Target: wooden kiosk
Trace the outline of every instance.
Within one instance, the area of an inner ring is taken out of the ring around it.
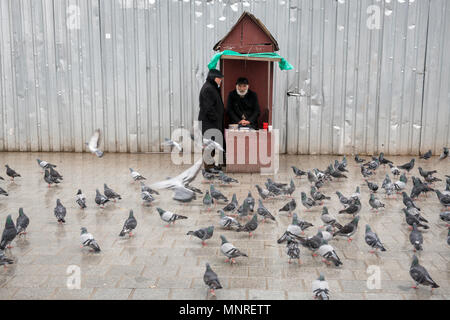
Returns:
[[[279,62],[280,58],[237,56],[222,54],[220,61],[220,69],[224,76],[221,91],[225,107],[227,103],[228,94],[235,89],[236,80],[240,77],[248,78],[251,90],[257,93],[260,109],[260,116],[258,120],[259,131],[241,131],[228,129],[229,125],[229,120],[226,114],[224,120],[226,151],[226,172],[260,172],[262,168],[270,168],[274,156],[274,142],[272,138],[272,132],[263,129],[263,123],[265,122],[272,127],[272,107],[274,62]],[[243,54],[275,52],[279,50],[277,42],[266,28],[258,19],[248,12],[244,12],[237,22],[223,39],[214,46],[215,51],[231,50]]]

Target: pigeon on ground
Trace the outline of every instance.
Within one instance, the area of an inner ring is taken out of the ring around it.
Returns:
[[[233,194],[231,202],[226,205],[223,209],[223,211],[228,212],[232,212],[238,208],[238,203],[237,199],[236,194]]]
[[[357,164],[365,162],[366,160],[359,157],[358,153],[357,155],[355,155],[354,159]]]
[[[285,183],[278,183],[273,181],[273,180],[269,178],[268,177],[267,182],[269,185],[273,185],[280,189],[286,188],[288,185]]]
[[[401,174],[401,173],[398,167],[394,166],[393,164],[389,164],[391,172],[394,176],[397,176]]]
[[[130,237],[133,236],[131,231],[135,229],[137,225],[137,221],[134,216],[133,214],[133,210],[130,210],[129,215],[129,216],[126,220],[122,229],[119,235],[121,237],[125,236],[125,234],[128,234]]]
[[[413,246],[414,248],[414,252],[423,250],[422,243],[423,245],[423,237],[422,233],[418,228],[416,223],[413,223],[413,229],[410,234],[409,236],[410,242]]]
[[[206,182],[211,181],[217,178],[217,175],[214,174],[205,170],[206,169],[201,169],[203,177],[205,178]]]
[[[288,215],[291,216],[292,212],[293,211],[295,210],[297,205],[295,199],[293,199],[287,203],[280,209],[279,208],[279,212],[288,212]]]
[[[325,279],[324,275],[321,273],[318,279],[314,280],[312,283],[312,290],[314,295],[314,299],[323,300],[329,300],[329,287],[328,283]]]
[[[356,199],[361,200],[361,196],[360,187],[358,186],[357,185],[355,193],[350,196],[351,199]]]
[[[433,291],[434,288],[438,288],[440,287],[436,283],[431,277],[427,271],[424,267],[420,265],[418,259],[416,255],[413,255],[413,260],[409,271],[410,275],[415,282],[415,286],[413,286],[414,289],[418,289],[418,285],[421,284],[427,286],[431,286]]]
[[[57,199],[56,206],[54,209],[54,214],[59,224],[65,223],[66,209],[62,204],[60,200],[61,199]]]
[[[96,189],[96,192],[95,203],[100,206],[102,207],[100,208],[104,208],[105,203],[109,202],[110,200],[106,197],[100,193],[98,189]]]
[[[86,203],[86,196],[82,193],[81,189],[78,189],[78,191],[76,195],[76,203],[81,207],[79,208],[83,209],[87,208]]]
[[[14,262],[14,260],[7,257],[5,255],[3,250],[0,250],[0,266],[3,265],[5,270],[6,269],[8,264],[13,264]]]
[[[326,196],[315,188],[314,186],[311,186],[310,194],[313,200],[321,202],[323,202],[323,200],[331,200],[331,197]]]
[[[183,219],[187,219],[188,217],[176,214],[169,211],[166,211],[160,208],[157,208],[158,214],[159,212],[160,217],[163,221],[168,222],[168,225],[165,226],[168,227],[170,226],[170,223],[175,223],[176,220]]]
[[[321,228],[319,228],[319,232],[321,233],[322,237],[325,241],[329,241],[333,239],[333,227],[331,225],[327,225],[329,226],[326,226],[325,230],[321,230]]]
[[[440,219],[445,222],[446,222],[447,226],[447,228],[450,224],[450,211],[443,211],[441,212],[440,213]]]
[[[304,234],[302,227],[298,221],[298,217],[296,213],[294,213],[293,217],[292,222],[289,226],[288,224],[287,230],[285,232],[276,242],[280,244],[286,241],[293,241],[297,239],[303,234]],[[305,229],[307,228],[306,226]]]
[[[374,171],[378,169],[379,165],[380,165],[379,158],[373,156],[371,161],[364,164],[362,165],[369,169]]]
[[[435,190],[435,192],[438,198],[440,203],[445,207],[450,207],[450,195],[446,195],[442,194],[439,190]]]
[[[209,212],[211,210],[211,206],[213,203],[214,202],[212,197],[210,196],[209,191],[210,190],[206,190],[206,191],[205,195],[203,199],[203,203],[208,209]]]
[[[397,167],[400,169],[407,170],[408,174],[414,167],[415,161],[414,157],[410,162],[400,166]]]
[[[6,173],[10,178],[11,176],[11,180],[14,181],[14,178],[19,177],[21,177],[21,175],[17,173],[17,172],[10,168],[8,164],[5,165],[6,169]]]
[[[252,196],[251,191],[249,191],[248,194],[247,198],[243,201],[247,201],[249,205],[249,210],[252,212],[254,212],[255,200]]]
[[[440,156],[439,159],[440,160],[442,160],[448,157],[449,153],[449,149],[447,147],[443,147],[443,151]]]
[[[343,178],[349,178],[344,174],[339,171],[335,170],[331,172],[331,176],[338,179]]]
[[[394,188],[396,191],[398,193],[402,191],[406,188],[407,178],[405,174],[404,173],[400,176],[399,180],[394,183]]]
[[[230,229],[234,226],[238,227],[237,228],[241,227],[240,223],[234,218],[229,216],[226,216],[224,211],[221,209],[217,211],[220,213],[220,218],[221,218],[219,222],[220,226],[221,226],[226,229]]]
[[[362,174],[364,178],[367,178],[373,175],[374,173],[374,172],[368,169],[362,165],[360,166],[361,170],[361,174]]]
[[[359,199],[356,199],[350,203],[346,208],[341,210],[337,213],[342,214],[344,214],[343,213],[356,215],[360,212],[361,208],[362,207]]]
[[[338,160],[335,160],[334,165],[334,169],[340,172],[348,172],[348,171],[343,164],[338,162]]]
[[[384,154],[382,151],[379,156],[379,160],[380,164],[384,165],[389,164],[393,164],[393,162],[385,158],[384,159]]]
[[[212,184],[210,184],[210,193],[213,198],[218,201],[223,200],[224,202],[228,202],[227,196],[226,198],[219,190],[215,189],[214,185]]]
[[[88,142],[84,143],[88,146],[90,152],[94,154],[98,157],[101,158],[104,154],[99,148],[100,142],[99,144],[100,134],[100,129],[96,129],[93,135]]]
[[[255,213],[250,221],[249,221],[244,225],[240,227],[235,231],[240,232],[242,231],[250,233],[249,234],[249,238],[250,237],[252,236],[252,232],[256,230],[258,226],[257,214]]]
[[[182,153],[183,149],[180,143],[174,141],[167,138],[165,138],[163,143],[161,143],[161,145],[166,146],[172,147],[176,148],[180,153],[181,151]]]
[[[298,217],[296,213],[294,213],[292,223],[293,225],[297,225],[301,228],[302,232],[308,228],[313,226],[313,224],[302,219]]]
[[[236,179],[230,177],[226,175],[222,172],[220,173],[219,174],[219,178],[217,178],[223,182],[223,183],[228,184],[232,183],[236,183],[240,182]]]
[[[305,247],[312,252],[312,256],[316,256],[318,255],[314,252],[322,245],[323,237],[322,239],[322,234],[320,231],[315,235],[307,238],[297,237],[297,238],[300,242],[301,245]]]
[[[0,187],[0,195],[9,196],[8,192],[4,190],[4,189]]]
[[[345,205],[349,205],[351,203],[351,199],[349,199],[345,197],[338,191],[336,191],[336,195],[337,195],[341,204]]]
[[[356,232],[358,224],[360,217],[358,216],[356,216],[351,222],[345,225],[333,234],[333,237],[337,236],[335,235],[343,236],[347,237],[349,241],[353,241],[352,240],[351,236]]]
[[[291,178],[289,187],[281,189],[283,194],[287,196],[292,197],[292,195],[294,192],[296,188],[295,189],[295,185],[292,179]]]
[[[6,247],[11,248],[13,247],[11,246],[10,245],[12,241],[13,241],[17,234],[17,230],[12,219],[11,215],[8,215],[6,220],[5,227],[3,231],[1,240],[0,245],[0,250],[5,250]]]
[[[432,184],[436,183],[434,182],[439,182],[443,180],[441,179],[440,179],[431,175],[427,176],[424,179],[427,183]]]
[[[185,187],[181,186],[174,186],[172,189],[174,192],[172,199],[180,202],[185,203],[191,202],[191,201],[196,199],[196,193],[193,191]]]
[[[255,186],[257,189],[260,196],[263,200],[266,200],[267,198],[274,197],[275,195],[269,191],[265,189],[262,189],[259,185],[255,185]]]
[[[338,227],[338,226],[342,227],[337,221],[335,217],[330,214],[329,215],[328,209],[325,205],[322,210],[321,217],[322,222],[324,222],[324,226],[329,225],[333,227]]]
[[[199,229],[199,230],[194,231],[190,231],[186,234],[188,235],[192,235],[202,240],[202,246],[206,246],[205,240],[209,239],[213,236],[214,230],[214,226],[210,226],[208,227]]]
[[[43,161],[39,159],[36,159],[38,163],[39,166],[43,169],[50,169],[50,167],[54,167],[53,168],[57,167],[57,166],[50,163],[46,161]]]
[[[395,189],[394,185],[391,180],[388,174],[386,174],[385,178],[382,185],[382,188],[385,189],[386,195],[387,196],[389,196],[393,194]]]
[[[211,268],[210,264],[206,262],[206,270],[203,278],[204,282],[209,288],[211,295],[216,296],[215,291],[215,290],[222,289],[222,285],[220,283],[217,275]]]
[[[299,169],[294,166],[291,166],[296,177],[301,178],[302,176],[306,176],[307,174],[308,173]]]
[[[159,195],[159,192],[151,188],[146,185],[145,184],[143,181],[140,181],[141,187],[141,192],[145,191],[151,194],[154,194]]]
[[[88,247],[92,249],[89,251],[93,252],[92,251],[97,253],[101,251],[101,250],[98,244],[91,233],[88,233],[86,228],[82,226],[81,230],[80,241],[81,239],[82,248],[84,247]]]
[[[426,177],[434,174],[437,173],[437,170],[434,170],[426,171],[422,169],[424,168],[420,167],[418,169],[420,174],[423,178],[427,178]]]
[[[372,193],[370,196],[369,202],[370,206],[378,212],[378,209],[381,208],[385,208],[385,206],[380,200],[376,198],[374,194]]]
[[[63,180],[63,176],[61,176],[55,169],[54,170],[52,166],[50,166],[49,171],[50,175],[54,178],[61,180]]]
[[[366,178],[365,181],[366,182],[369,189],[370,191],[375,193],[378,190],[379,186],[375,183],[373,183],[369,181]]]
[[[151,203],[156,199],[147,191],[141,191],[141,198],[144,202],[143,204],[147,206],[151,205]]]
[[[16,220],[16,223],[17,235],[21,236],[22,235],[27,233],[26,230],[29,224],[29,220],[28,216],[24,213],[23,208],[19,208],[19,215]]]
[[[115,192],[105,184],[104,185],[104,194],[109,200],[113,199],[115,203],[116,199],[120,200],[122,199],[120,195],[119,194]]]
[[[432,156],[432,150],[428,150],[430,151],[427,151],[424,155],[420,156],[420,159],[424,159],[427,160],[431,158]]]
[[[250,205],[249,200],[247,197],[245,200],[244,198],[243,204],[238,208],[237,212],[239,216],[239,218],[248,217],[248,216],[250,209]]]
[[[301,264],[300,255],[299,242],[295,240],[289,240],[287,243],[287,250],[286,252],[289,258],[289,259],[288,263],[291,264],[291,260],[293,259],[297,260],[299,265]]]
[[[422,227],[425,229],[429,229],[429,226],[422,224],[419,218],[411,214],[407,211],[408,210],[404,208],[401,210],[405,213],[406,223],[410,226],[411,229],[414,223],[418,224],[417,225],[417,227]]]
[[[307,211],[314,206],[318,206],[318,204],[312,199],[307,197],[305,192],[301,192],[301,201],[303,205],[307,210],[305,211]]]
[[[407,192],[402,192],[403,202],[404,205],[409,208],[409,207],[413,207],[420,211],[421,209],[415,205],[413,201],[406,193]]]
[[[313,172],[309,170],[307,172],[307,176],[308,180],[311,184],[315,184],[318,180],[318,179],[314,172]]]
[[[146,180],[146,178],[142,176],[139,172],[135,171],[133,168],[129,168],[131,175],[134,181]]]
[[[369,252],[371,253],[375,253],[379,248],[382,251],[386,251],[385,247],[384,247],[379,238],[377,234],[372,231],[369,225],[366,225],[365,236],[365,241],[371,248],[376,249]]]
[[[52,183],[57,184],[61,182],[56,178],[50,175],[49,170],[46,169],[45,172],[44,179],[45,181],[48,185],[49,188]]]
[[[282,190],[276,186],[267,182],[266,181],[265,185],[267,189],[268,192],[274,196],[278,196],[282,194]]]
[[[323,261],[328,264],[334,263],[333,264],[337,267],[343,264],[332,246],[328,244],[328,242],[323,239],[322,238],[322,242],[320,246],[317,250],[317,253],[323,257],[324,259]]]
[[[261,199],[258,200],[258,205],[257,214],[261,215],[264,218],[263,223],[264,223],[266,219],[270,219],[271,220],[276,221],[275,217],[271,214],[269,210],[264,206]]]
[[[226,238],[222,235],[220,237],[222,241],[222,243],[220,248],[221,252],[228,258],[224,261],[226,262],[230,261],[230,263],[236,263],[234,259],[240,256],[248,257],[248,255],[244,253],[243,253],[232,244],[233,243],[228,242]]]

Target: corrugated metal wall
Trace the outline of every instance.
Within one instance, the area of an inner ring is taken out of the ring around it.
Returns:
[[[298,154],[361,153],[414,154],[431,148],[437,154],[444,145],[450,145],[450,3],[446,0],[250,0],[246,1],[228,0],[195,1],[167,0],[0,0],[0,151],[85,151],[84,144],[96,127],[102,129],[104,150],[111,152],[162,152],[160,143],[178,127],[191,128],[198,115],[198,92],[205,79],[213,45],[226,34],[244,10],[251,12],[265,24],[278,41],[281,55],[294,65],[295,71],[275,71],[274,114],[274,127],[281,130],[280,152]],[[287,97],[288,90],[300,95]]]

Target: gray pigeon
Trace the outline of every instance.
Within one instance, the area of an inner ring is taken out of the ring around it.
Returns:
[[[373,193],[371,193],[369,201],[370,206],[378,212],[379,207],[380,208],[384,208],[386,206],[378,199],[377,199]]]
[[[312,284],[312,290],[314,295],[314,299],[323,300],[329,300],[329,287],[328,283],[325,279],[324,275],[321,273],[318,279],[313,281]]]
[[[145,191],[151,194],[154,194],[159,195],[159,192],[151,188],[146,185],[145,184],[143,181],[140,181],[141,187],[141,192]]]
[[[8,164],[5,165],[6,169],[6,174],[10,177],[13,182],[15,177],[21,177],[21,175],[17,173],[17,172],[10,168]]]
[[[332,246],[328,244],[328,242],[323,239],[322,238],[322,242],[320,246],[317,250],[317,253],[322,256],[325,260],[322,260],[326,263],[329,264],[333,263],[336,267],[343,264]]]
[[[447,244],[450,245],[450,227],[447,235]]]
[[[211,210],[211,206],[213,203],[214,202],[212,197],[210,196],[209,191],[210,190],[206,190],[206,191],[205,195],[203,199],[203,203],[208,209],[209,212]]]
[[[215,189],[215,188],[213,184],[210,184],[210,193],[213,198],[218,201],[223,200],[224,202],[228,202],[228,200],[219,190]]]
[[[6,221],[5,225],[5,229],[3,231],[1,240],[0,245],[0,250],[5,250],[6,247],[11,248],[13,247],[11,246],[10,245],[12,241],[13,241],[17,234],[17,230],[11,217],[11,215],[8,215]]]
[[[420,159],[424,159],[427,160],[431,158],[432,156],[432,150],[428,150],[430,151],[427,151],[424,155],[420,156]]]
[[[81,228],[81,232],[80,239],[82,248],[83,247],[88,247],[92,249],[90,251],[96,252],[97,253],[101,251],[101,250],[98,244],[92,235],[93,234],[88,233],[86,228],[84,227]]]
[[[230,262],[231,264],[236,263],[234,259],[240,256],[248,257],[248,255],[244,253],[243,253],[235,247],[232,243],[228,242],[226,238],[222,235],[220,237],[222,241],[222,243],[220,249],[223,255],[224,254],[227,258],[225,262],[231,261]]]
[[[168,225],[165,226],[168,227],[170,226],[170,223],[175,223],[176,220],[183,219],[187,219],[188,217],[176,214],[169,211],[166,211],[160,208],[157,208],[158,214],[159,212],[160,217],[163,221],[168,222]]]
[[[220,218],[221,218],[219,222],[220,226],[224,227],[222,228],[230,229],[234,226],[239,227],[237,228],[241,227],[241,226],[237,220],[232,217],[226,216],[224,211],[221,209],[217,211],[220,213]]]
[[[247,201],[249,205],[249,210],[252,212],[254,212],[255,200],[252,196],[251,192],[249,190],[247,198],[243,201]]]
[[[54,170],[52,166],[50,166],[49,171],[50,175],[54,178],[61,180],[63,180],[63,176],[61,176],[55,169]]]
[[[420,265],[418,259],[416,255],[415,256],[414,254],[412,263],[409,271],[410,275],[415,282],[415,286],[413,286],[414,289],[418,289],[418,285],[421,284],[427,286],[431,286],[433,291],[434,288],[439,288],[439,287],[431,277],[427,271],[424,267]]]
[[[3,265],[5,270],[6,268],[7,270],[7,265],[15,263],[14,262],[14,260],[7,257],[5,255],[3,250],[0,250],[0,266]]]
[[[292,210],[293,211],[295,210],[297,205],[295,199],[293,199],[287,203],[280,209],[279,208],[279,212],[288,212],[289,218],[292,214]]]
[[[141,191],[141,198],[144,202],[144,205],[151,205],[151,203],[155,200],[153,196],[147,191]]]
[[[256,230],[258,226],[257,214],[254,214],[251,220],[247,222],[244,226],[239,227],[236,231],[239,232],[243,231],[245,232],[249,232],[249,237],[253,236],[252,235],[252,232]]]
[[[39,159],[36,159],[38,163],[39,166],[43,169],[50,169],[50,167],[54,167],[53,168],[57,167],[57,166],[50,163],[46,161],[43,161]]]
[[[239,215],[239,218],[248,217],[249,212],[250,210],[250,206],[248,198],[244,199],[243,204],[239,207],[237,211]]]
[[[337,235],[343,236],[347,237],[349,241],[353,241],[352,240],[351,236],[356,232],[358,224],[360,217],[358,216],[356,216],[351,222],[345,225],[333,234],[334,238]]]
[[[354,201],[349,204],[349,206],[344,209],[339,211],[338,213],[341,214],[345,213],[354,215],[354,216],[358,214],[359,213],[361,209],[361,205],[360,200],[356,198]]]
[[[295,185],[292,179],[291,178],[289,187],[282,189],[282,193],[287,196],[292,197],[292,195],[296,188],[295,189]]]
[[[413,246],[414,248],[414,252],[418,251],[422,251],[423,249],[422,244],[423,246],[423,237],[422,233],[418,228],[416,223],[413,223],[413,229],[410,234],[409,236],[410,242]]]
[[[301,176],[306,176],[307,174],[307,172],[301,170],[294,166],[291,166],[296,177],[301,178]]]
[[[301,201],[303,205],[307,210],[305,211],[307,211],[314,206],[318,206],[318,204],[312,199],[307,197],[305,192],[301,192]]]
[[[332,198],[327,196],[326,196],[319,191],[313,186],[311,186],[310,194],[313,200],[318,201],[323,203],[323,200],[329,200]]]
[[[238,208],[238,203],[237,199],[236,194],[233,194],[231,202],[226,205],[223,209],[223,211],[228,212],[232,212]]]
[[[44,176],[44,180],[48,185],[49,189],[51,184],[58,184],[61,182],[58,179],[50,175],[49,170],[46,169],[45,172]]]
[[[0,187],[0,195],[9,196],[9,195],[5,190]]]
[[[101,208],[104,208],[105,203],[109,202],[110,200],[106,197],[100,193],[98,189],[96,189],[96,194],[95,201],[98,206],[101,206]]]
[[[450,211],[442,211],[444,212],[440,212],[440,219],[445,222],[446,222],[446,226],[447,228],[450,224]]]
[[[203,277],[204,283],[209,287],[211,295],[215,296],[215,290],[222,289],[222,285],[220,283],[217,275],[211,268],[210,264],[206,262],[206,270]]]
[[[413,168],[415,163],[415,159],[413,157],[410,162],[400,166],[397,167],[400,169],[407,170],[408,174]]]
[[[220,180],[226,184],[234,183],[238,183],[239,181],[226,175],[222,172],[220,172],[219,175],[219,180]]]
[[[119,194],[115,192],[105,184],[104,185],[104,194],[107,198],[111,200],[111,199],[115,201],[113,202],[116,202],[116,199],[120,200],[122,199],[120,195]]]
[[[211,226],[204,228],[194,231],[190,231],[186,234],[188,235],[192,235],[202,240],[202,245],[205,246],[206,246],[205,240],[209,239],[213,236],[214,230],[214,226]]]
[[[17,235],[21,236],[22,234],[26,234],[26,228],[27,228],[29,224],[29,220],[28,216],[26,216],[23,210],[23,208],[19,208],[19,215],[17,218],[16,223]]]
[[[133,236],[131,231],[135,229],[137,225],[137,221],[134,216],[133,214],[133,210],[130,210],[129,215],[129,216],[125,222],[121,232],[120,232],[119,236],[122,237],[126,235],[124,234],[128,234],[130,237]]]
[[[257,214],[261,215],[264,218],[263,223],[264,223],[266,219],[270,219],[271,220],[276,221],[275,217],[271,214],[269,210],[264,206],[261,199],[258,200],[258,205]]]
[[[436,193],[440,203],[445,207],[450,207],[450,195],[446,195],[442,194],[439,190],[435,190],[435,194]]]
[[[405,214],[406,223],[410,226],[410,229],[412,229],[413,224],[416,223],[417,225],[417,227],[422,227],[425,229],[429,229],[429,226],[422,224],[419,218],[411,214],[404,208],[402,209]]]
[[[287,252],[286,252],[289,257],[289,259],[288,263],[291,264],[291,259],[297,260],[299,265],[301,264],[300,256],[300,252],[299,245],[298,241],[294,240],[289,240],[287,243]]]
[[[338,191],[336,191],[336,195],[337,195],[341,204],[346,205],[350,204],[351,200],[345,197]]]
[[[259,185],[255,185],[260,196],[263,200],[265,200],[269,198],[276,196],[269,191],[265,189],[262,189]]]
[[[322,210],[321,218],[322,222],[324,222],[325,225],[330,225],[334,227],[342,227],[337,221],[335,217],[330,214],[329,215],[328,209],[325,205]]]
[[[59,224],[65,223],[66,209],[62,204],[60,201],[60,199],[57,199],[57,204],[55,208],[54,209],[54,214]]]
[[[447,147],[443,147],[443,151],[440,156],[439,159],[440,160],[442,160],[448,157],[449,153],[449,149]]]
[[[86,204],[86,198],[84,194],[82,193],[81,189],[78,189],[78,191],[76,195],[76,202],[80,207],[81,209],[85,209],[87,207]]]
[[[131,175],[134,181],[146,180],[146,178],[142,176],[139,172],[135,171],[133,168],[129,168]]]
[[[371,248],[375,249],[375,251],[373,250],[369,252],[374,253],[375,253],[376,250],[381,249],[381,251],[386,251],[377,234],[372,231],[369,225],[366,225],[365,236],[365,241]]]

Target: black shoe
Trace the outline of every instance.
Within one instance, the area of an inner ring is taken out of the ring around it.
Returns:
[[[222,171],[222,166],[220,165],[216,166],[214,166],[214,170],[218,171]]]

